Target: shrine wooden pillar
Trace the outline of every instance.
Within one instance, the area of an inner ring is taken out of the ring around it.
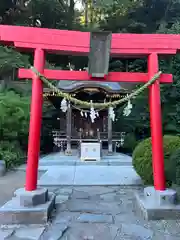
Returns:
[[[164,163],[163,142],[162,128],[161,109],[160,87],[160,85],[159,80],[156,80],[149,88],[149,95],[150,117],[151,136],[152,144],[152,162],[153,170],[154,182],[154,186],[155,190],[160,190],[162,191],[166,189],[165,182]],[[149,55],[148,60],[148,69],[149,79],[153,77],[159,70],[158,63],[158,55],[155,53],[153,53]]]
[[[32,73],[32,95],[31,102],[30,121],[29,130],[28,151],[27,165],[26,174],[26,182],[25,187],[26,191],[32,191],[37,189],[38,168],[38,164],[40,147],[40,142],[41,126],[42,116],[43,94],[43,86],[42,82],[39,78],[35,73]],[[44,50],[40,49],[35,49],[34,58],[34,66],[37,70],[38,72],[43,73],[44,69],[45,56],[44,55]]]
[[[110,109],[109,107],[108,109],[108,154],[112,155],[111,154],[113,153],[112,138],[112,120],[109,113]]]
[[[70,103],[68,103],[68,108],[66,114],[66,127],[67,141],[67,145],[66,152],[67,154],[71,154],[71,133],[72,125],[71,127],[72,123],[71,119],[72,117],[72,107]]]

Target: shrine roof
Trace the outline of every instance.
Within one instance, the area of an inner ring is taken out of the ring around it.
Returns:
[[[117,82],[113,82],[91,81],[68,81],[64,80],[60,81],[59,81],[57,85],[58,88],[63,90],[67,92],[72,92],[82,88],[89,88],[87,87],[94,88],[99,88],[103,89],[108,92],[124,92],[129,91],[130,87],[131,89],[133,84],[129,84],[121,83],[121,84]]]

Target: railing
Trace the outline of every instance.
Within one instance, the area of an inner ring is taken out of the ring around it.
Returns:
[[[71,141],[72,143],[74,142],[78,143],[84,140],[85,141],[89,141],[93,142],[95,141],[108,142],[108,132],[98,132],[97,130],[97,134],[93,136],[83,136],[82,132],[73,132],[71,137]],[[55,130],[52,131],[54,140],[54,144],[59,147],[63,147],[64,143],[65,145],[67,141],[67,136],[66,132],[59,131]],[[112,142],[114,142],[117,146],[119,145],[123,145],[125,136],[125,132],[112,132]]]

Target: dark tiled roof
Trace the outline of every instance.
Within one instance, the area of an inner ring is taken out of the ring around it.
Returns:
[[[59,81],[57,85],[58,88],[61,89],[69,91],[73,91],[73,90],[85,87],[90,87],[88,86],[95,87],[101,87],[107,90],[108,91],[118,92],[122,90],[127,90],[129,89],[124,86],[123,85],[125,84],[120,84],[117,82],[107,82],[95,81],[97,82],[91,81],[71,81],[61,80],[63,81]]]

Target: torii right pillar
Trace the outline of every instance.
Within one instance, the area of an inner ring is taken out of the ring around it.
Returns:
[[[165,184],[164,162],[163,143],[162,125],[161,110],[160,86],[159,80],[156,81],[156,82],[149,87],[149,96],[150,118],[151,135],[152,145],[152,162],[154,181],[154,187],[157,191],[158,190],[164,191],[166,187]],[[158,62],[158,55],[155,53],[153,53],[149,55],[148,60],[148,71],[149,79],[150,79],[159,71]]]
[[[151,186],[144,188],[144,191],[140,193],[136,193],[136,200],[137,206],[141,212],[145,219],[150,220],[169,219],[173,219],[179,217],[180,217],[180,206],[175,204],[176,202],[176,192],[171,189],[167,189],[165,183],[164,157],[163,148],[163,139],[162,126],[161,109],[160,86],[159,80],[156,80],[149,88],[149,97],[150,119],[151,134],[152,148],[152,166],[153,170],[154,186]],[[159,71],[158,60],[158,55],[155,53],[153,53],[148,56],[148,74],[150,79]]]

